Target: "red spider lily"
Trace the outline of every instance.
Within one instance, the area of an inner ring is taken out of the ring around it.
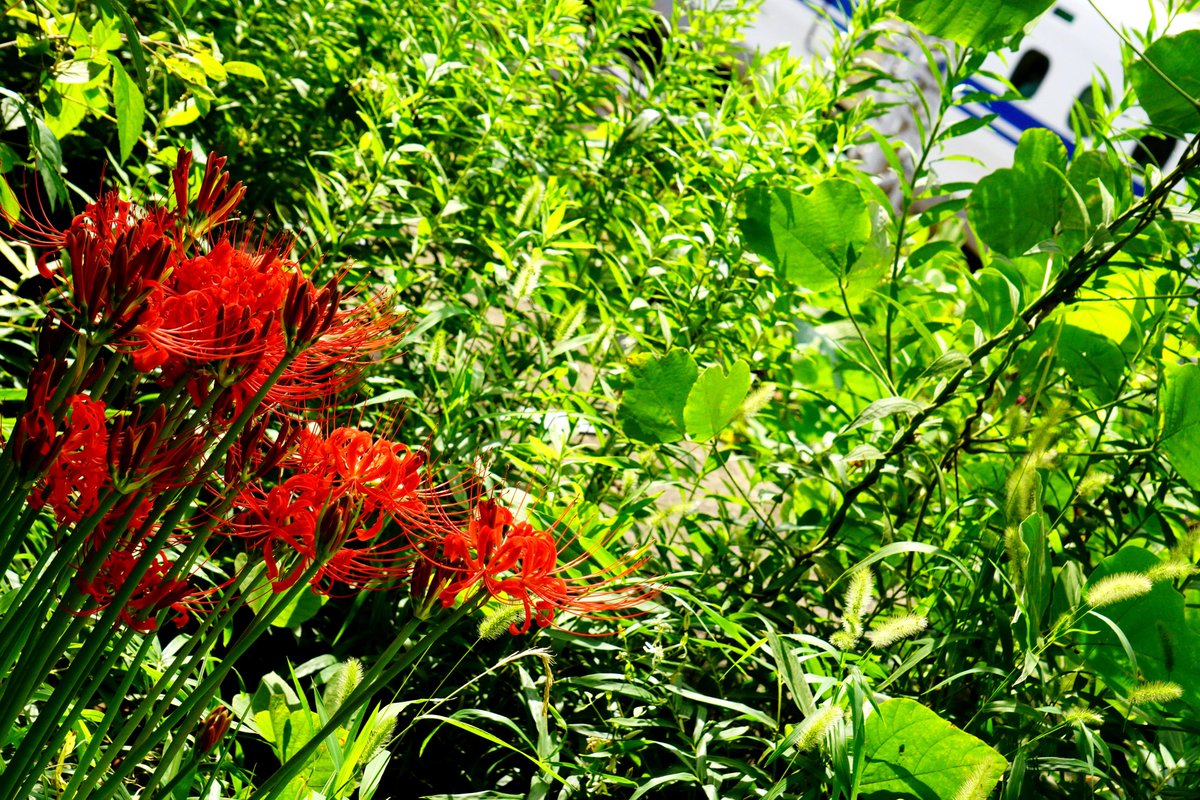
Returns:
[[[199,754],[204,755],[212,751],[226,734],[232,722],[232,714],[226,706],[220,706],[205,718],[196,737],[195,748]]]
[[[194,586],[186,579],[168,577],[175,564],[162,553],[158,553],[149,568],[140,579],[131,595],[119,612],[119,621],[138,632],[149,633],[157,629],[157,613],[169,609],[174,612],[173,621],[178,628],[189,622],[190,615],[203,609],[207,597],[220,588],[202,589]],[[94,615],[107,609],[120,591],[129,581],[142,554],[135,550],[114,549],[106,558],[94,578],[89,581],[79,578],[76,586],[95,604],[78,612],[84,615]]]
[[[55,359],[43,357],[35,367],[30,377],[26,403],[26,412],[16,420],[10,443],[15,464],[28,476],[39,476],[55,461],[64,443],[58,432],[54,418],[48,407],[51,393],[50,388],[62,364]]]
[[[251,548],[261,548],[269,580],[277,592],[291,587],[310,567],[317,565],[310,582],[317,592],[331,593],[338,584],[354,589],[383,589],[407,574],[414,558],[413,541],[428,534],[429,504],[437,502],[437,493],[427,488],[420,470],[424,459],[403,445],[351,428],[337,428],[325,437],[306,430],[300,433],[296,452],[282,463],[296,472],[269,490],[253,485],[242,491],[234,505],[239,510],[225,532],[246,540]]]
[[[64,436],[57,456],[29,496],[29,502],[35,509],[48,505],[54,510],[60,525],[78,522],[98,509],[100,494],[111,485],[108,461],[108,434],[105,418],[105,402],[92,400],[88,395],[78,394],[68,398],[69,413]]]
[[[435,562],[436,567],[455,576],[439,593],[444,607],[451,607],[461,593],[481,589],[503,603],[522,605],[525,612],[524,623],[510,625],[511,634],[526,633],[534,621],[540,627],[551,626],[558,612],[590,618],[608,618],[630,609],[653,597],[658,592],[645,586],[619,586],[645,559],[623,558],[606,568],[589,574],[573,575],[589,558],[587,553],[560,564],[559,557],[565,543],[559,542],[550,531],[535,528],[527,522],[515,522],[512,513],[495,500],[485,499],[478,502],[467,526],[445,536],[441,543],[441,562]]]

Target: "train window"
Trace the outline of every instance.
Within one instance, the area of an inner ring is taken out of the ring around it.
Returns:
[[[1050,65],[1049,58],[1038,50],[1030,50],[1021,57],[1012,73],[1010,80],[1019,93],[1025,98],[1032,98],[1037,91],[1047,75]]]
[[[1148,134],[1141,137],[1138,141],[1132,156],[1135,163],[1143,167],[1153,164],[1161,168],[1169,160],[1180,140],[1173,137],[1166,137],[1152,134]]]

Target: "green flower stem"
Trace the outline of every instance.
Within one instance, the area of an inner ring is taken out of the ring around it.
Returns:
[[[0,797],[32,797],[46,765],[57,753],[90,699],[96,694],[137,633],[131,630],[125,632],[109,647],[109,654],[102,665],[92,673],[88,686],[80,692],[74,706],[65,714],[58,708],[39,708],[39,717],[27,734],[27,738],[35,742],[45,739],[40,752],[21,747],[9,763],[0,779]],[[119,700],[126,697],[139,673],[138,666],[156,640],[152,637],[145,636],[113,697],[118,701],[110,704],[101,723],[112,721],[122,710]],[[89,750],[103,742],[104,733],[98,728],[92,731]],[[55,733],[45,738],[44,729],[48,725]],[[67,698],[67,694],[55,691],[57,695]],[[87,674],[79,672],[80,678],[88,678]]]
[[[70,555],[89,536],[101,518],[116,502],[116,495],[106,498],[94,515],[81,523],[67,542],[75,546],[60,550],[50,568],[31,583],[35,584],[34,609],[23,608],[14,604],[6,611],[6,618],[0,629],[0,693],[0,741],[6,740],[15,717],[26,704],[34,688],[46,677],[32,666],[50,662],[51,667],[61,652],[57,647],[59,637],[72,621],[83,619],[66,614],[55,615],[49,629],[45,628],[47,616],[57,599],[57,577],[70,561]],[[26,650],[24,645],[34,631],[36,646],[31,650]],[[21,682],[16,690],[10,683],[14,679]],[[13,664],[19,664],[20,668],[12,672]]]
[[[191,507],[203,487],[199,478],[176,498],[164,494],[158,498],[142,529],[147,533],[157,521],[159,528],[110,604],[101,615],[71,668],[88,672],[105,653],[105,646],[124,606],[184,515]],[[38,637],[39,645],[31,659],[20,661],[38,668],[18,670],[21,676],[21,692],[6,691],[4,701],[0,708],[0,740],[4,739],[16,717],[35,687],[44,681],[53,665],[79,631],[82,616],[64,627],[61,615],[55,621],[52,634]],[[293,360],[294,354],[283,358],[205,460],[196,474],[207,475],[232,446],[267,394]],[[72,586],[65,601],[68,608],[83,595],[76,586]],[[104,556],[98,553],[85,579],[93,579]],[[214,404],[220,393],[213,393],[197,413],[203,415]],[[32,748],[39,743],[26,736],[26,741]],[[109,552],[115,544],[115,540],[105,543]],[[158,519],[166,511],[166,517]]]
[[[3,550],[0,550],[0,575],[8,570],[21,548],[26,543],[27,535],[38,515],[38,511],[21,501],[12,503],[0,513],[0,529],[6,538]]]
[[[142,762],[164,737],[156,734],[180,728],[184,720],[200,714],[238,660],[287,605],[294,593],[307,588],[307,581],[315,575],[320,566],[315,561],[289,591],[276,596],[271,605],[263,610],[220,660],[218,666],[187,694],[179,698],[179,704],[173,712],[150,730],[143,731],[130,750],[123,755],[123,761],[96,790],[92,791],[101,776],[95,773],[81,786],[77,796],[91,799],[109,797],[118,792],[122,782],[135,767]],[[110,750],[121,747],[128,738],[119,736],[110,746]],[[71,800],[65,794],[60,800]]]
[[[165,718],[170,708],[187,689],[186,683],[204,663],[224,632],[227,624],[245,603],[245,595],[229,599],[221,611],[208,615],[197,632],[180,652],[131,715],[127,716],[123,725],[106,750],[99,763],[110,763],[118,757],[123,746],[137,731],[145,718]],[[93,762],[80,758],[79,773],[61,796],[71,797],[84,779]],[[98,728],[96,735],[98,741],[109,733],[106,727],[102,733]],[[95,754],[89,750],[89,755],[94,759]]]
[[[186,683],[204,661],[224,632],[225,625],[244,603],[244,595],[228,599],[223,608],[205,618],[200,628],[173,660],[170,666],[148,691],[133,713],[125,715],[122,726],[98,763],[110,764],[119,756],[121,749],[146,718],[165,717],[167,709],[186,689]],[[76,772],[60,796],[64,798],[74,796],[91,772],[115,722],[115,715],[108,714],[94,730],[86,752],[79,757]],[[139,659],[129,666],[129,674],[136,674],[140,659],[140,654]],[[56,743],[50,743],[49,752],[55,751]]]
[[[145,800],[151,800],[155,796],[158,783],[161,779],[163,766],[174,762],[182,749],[186,745],[190,734],[199,723],[201,716],[210,705],[212,697],[219,690],[220,680],[208,691],[197,691],[187,699],[193,705],[182,726],[163,727],[160,741],[174,729],[175,734],[159,761],[159,765],[147,782],[141,796]],[[315,563],[306,572],[301,580],[277,597],[271,611],[271,619],[305,592],[310,590],[309,581],[319,568]],[[248,646],[257,640],[271,623],[269,618],[258,630],[248,630],[243,637]],[[219,667],[222,682],[236,659],[225,658],[221,662],[221,666],[228,665],[224,670]],[[135,740],[135,748],[140,744]]]
[[[133,713],[125,715],[122,730],[128,730],[127,738],[145,718],[165,715],[165,709],[186,686],[186,682],[201,664],[221,636],[225,624],[243,604],[243,597],[227,598],[223,607],[206,616],[197,632],[177,654],[165,671],[148,691]],[[87,750],[78,758],[76,772],[62,796],[68,796],[83,780],[108,736],[116,715],[109,713],[94,729]],[[86,700],[95,694],[96,686],[60,720],[60,730],[45,746],[46,753],[57,752],[70,727],[81,714],[86,704]],[[128,676],[136,675],[142,658],[141,652],[128,668]],[[119,751],[110,747],[101,763],[108,763],[118,756]],[[199,646],[202,651],[188,662],[189,657]],[[153,637],[146,635],[146,641],[153,642]],[[182,677],[175,679],[180,672]]]
[[[465,602],[452,613],[444,615],[438,625],[424,635],[419,642],[400,656],[400,652],[421,621],[414,616],[400,632],[364,677],[358,688],[349,695],[321,728],[296,752],[251,796],[251,800],[273,800],[303,768],[311,756],[329,736],[358,711],[362,704],[369,701],[374,694],[412,666],[434,643],[461,619],[480,605],[483,598],[479,595]]]

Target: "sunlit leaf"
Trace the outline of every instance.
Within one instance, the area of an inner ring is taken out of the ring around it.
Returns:
[[[921,800],[943,800],[956,797],[965,786],[974,785],[978,791],[970,797],[987,797],[1005,771],[1008,763],[1002,755],[979,739],[959,729],[916,701],[901,698],[886,701],[865,721],[866,761],[862,776],[860,797],[866,800],[893,800],[898,797],[917,798]]]

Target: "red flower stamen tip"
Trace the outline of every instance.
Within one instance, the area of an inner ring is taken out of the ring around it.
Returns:
[[[535,621],[539,628],[551,626],[559,613],[594,619],[617,619],[635,616],[641,612],[631,610],[658,595],[658,589],[643,582],[629,583],[628,578],[647,560],[639,554],[629,554],[590,574],[581,574],[580,567],[590,558],[587,553],[562,563],[559,557],[567,542],[558,541],[552,532],[535,528],[528,522],[515,522],[511,512],[494,499],[485,499],[478,502],[465,529],[447,533],[441,544],[440,560],[435,563],[457,574],[441,592],[442,605],[450,607],[460,594],[482,591],[503,604],[520,606],[524,618],[511,623],[510,631],[515,634],[527,632]]]

